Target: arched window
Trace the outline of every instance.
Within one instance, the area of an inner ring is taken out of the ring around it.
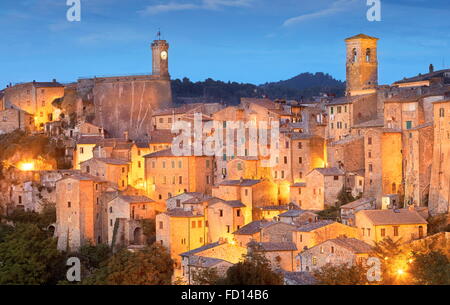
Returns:
[[[371,51],[368,47],[366,50],[366,62],[370,62],[371,60]]]
[[[352,52],[352,62],[356,62],[357,60],[357,51],[355,47]]]

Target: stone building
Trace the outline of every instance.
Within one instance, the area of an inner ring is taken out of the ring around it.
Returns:
[[[113,137],[120,137],[127,131],[131,139],[136,140],[148,137],[153,128],[152,119],[152,115],[155,110],[166,107],[170,107],[172,103],[172,96],[170,78],[168,67],[169,54],[168,56],[169,44],[164,40],[155,40],[152,44],[152,75],[119,76],[115,77],[99,77],[79,79],[77,83],[77,90],[81,96],[90,96],[89,102],[94,105],[92,114],[95,118],[92,123],[108,131],[109,135]]]
[[[122,191],[127,189],[128,185],[128,177],[131,163],[117,159],[103,158],[92,158],[92,159],[85,161],[81,163],[81,172],[95,176],[105,181],[108,181]]]
[[[337,266],[346,264],[350,266],[353,266],[357,264],[364,264],[367,259],[373,251],[372,247],[365,242],[354,238],[339,238],[328,240],[298,254],[297,258],[296,271],[313,272],[329,264],[333,266]]]
[[[327,207],[331,206],[335,206],[338,201],[338,194],[344,189],[345,181],[345,174],[340,168],[317,168],[310,172],[306,177],[306,187],[301,189],[301,198],[299,203],[301,209],[310,210],[323,210]]]
[[[249,244],[249,251],[253,251],[258,252],[264,255],[270,263],[273,270],[281,270],[291,272],[295,270],[295,257],[298,251],[295,243],[289,242],[257,242]]]
[[[193,274],[202,270],[215,268],[219,276],[225,276],[227,269],[241,260],[243,256],[247,254],[247,248],[238,246],[222,241],[217,241],[219,242],[212,243],[184,253],[180,253],[182,260],[182,275],[188,284],[196,284],[193,280]]]
[[[298,226],[305,224],[316,222],[318,221],[318,215],[313,211],[304,210],[296,209],[292,209],[279,215],[280,222],[291,224],[294,224]]]
[[[152,199],[144,196],[135,196],[119,195],[107,203],[108,233],[108,244],[115,247],[117,246],[144,245],[143,225],[140,221],[147,219],[155,219],[157,213],[163,211],[163,207],[158,207]]]
[[[346,225],[351,226],[355,226],[355,215],[358,211],[363,210],[374,210],[376,207],[376,199],[374,198],[369,197],[367,198],[362,198],[357,200],[341,206],[340,209],[340,214],[341,222]]]
[[[264,227],[270,225],[272,222],[265,220],[257,220],[247,224],[235,232],[233,233],[236,244],[242,247],[246,247],[251,241],[262,242],[262,237],[261,232]]]
[[[213,166],[213,157],[205,156],[175,156],[170,148],[165,150],[149,154],[145,156],[145,177],[147,192],[148,196],[157,201],[164,201],[174,196],[187,192],[200,192],[210,194],[214,183]]]
[[[374,93],[378,85],[378,70],[377,47],[378,38],[368,36],[364,34],[360,34],[346,39],[347,55],[346,65],[347,77],[347,95],[352,96],[370,93]]]
[[[103,192],[106,186],[104,181],[97,177],[84,174],[75,174],[59,180],[56,184],[56,208],[57,222],[56,235],[58,239],[58,249],[62,251],[76,251],[82,246],[90,243],[94,245],[101,243],[106,242],[107,233],[104,227],[104,204],[102,198]]]
[[[248,223],[245,222],[245,211],[246,207],[241,201],[227,201],[217,198],[213,198],[208,201],[207,214],[209,241],[215,242],[221,239],[231,242],[234,238],[233,233]]]
[[[449,213],[450,193],[450,172],[447,165],[450,164],[450,99],[445,100],[436,102],[433,105],[435,122],[434,120],[434,139],[432,165],[431,183],[430,188],[429,204],[430,213],[433,215]]]
[[[213,196],[227,201],[241,201],[246,207],[244,217],[245,223],[249,223],[254,220],[258,220],[259,211],[257,209],[266,206],[273,206],[277,204],[278,198],[277,185],[272,182],[268,181],[242,179],[240,180],[228,180],[224,181],[213,188],[212,193]]]
[[[352,238],[358,238],[358,232],[356,228],[352,227],[336,222],[329,220],[320,220],[320,221],[307,224],[298,227],[293,233],[293,241],[296,245],[299,251],[310,248],[327,240],[337,238],[343,237]]]
[[[0,111],[0,134],[10,133],[16,130],[21,130],[27,132],[31,132],[36,130],[34,122],[34,116],[22,110],[15,109],[11,108],[12,109],[7,109]]]
[[[43,129],[45,123],[59,120],[59,110],[52,105],[53,101],[64,96],[64,86],[54,80],[51,82],[35,82],[37,81],[8,86],[4,91],[4,108],[10,108],[13,106],[26,112],[34,116],[34,124],[37,129]]]
[[[356,213],[355,220],[355,224],[359,231],[360,239],[372,245],[389,237],[395,241],[400,240],[404,243],[427,236],[427,222],[412,206],[407,209],[368,210],[362,210]]]
[[[156,215],[156,240],[162,245],[167,248],[172,258],[176,263],[176,268],[181,270],[181,259],[179,255],[182,253],[193,250],[206,245],[208,236],[208,229],[205,222],[205,216],[195,211],[186,211],[182,209],[175,209]]]

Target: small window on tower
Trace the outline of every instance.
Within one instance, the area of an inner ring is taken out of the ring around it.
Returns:
[[[352,62],[355,62],[353,63],[357,62],[357,51],[355,47],[352,52]]]
[[[366,50],[366,62],[370,62],[371,60],[371,51],[368,47]]]

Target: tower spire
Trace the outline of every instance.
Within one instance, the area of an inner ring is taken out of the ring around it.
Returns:
[[[157,38],[159,38],[156,40],[161,40],[161,31],[159,27],[157,34]]]

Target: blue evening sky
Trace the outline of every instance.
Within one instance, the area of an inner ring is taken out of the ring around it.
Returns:
[[[344,38],[361,33],[379,37],[380,84],[386,84],[405,77],[427,72],[430,62],[438,69],[450,66],[450,0],[382,0],[382,22],[369,22],[366,18],[368,0],[81,0],[81,22],[70,23],[66,19],[67,6],[65,0],[0,0],[0,89],[10,82],[48,81],[54,78],[62,82],[72,82],[80,77],[110,75],[127,75],[137,73],[151,73],[151,61],[150,44],[159,28],[170,44],[170,71],[173,78],[189,77],[193,80],[203,80],[209,77],[225,81],[251,82],[257,84],[289,78],[303,72],[326,72],[341,80],[345,80],[345,49]]]

